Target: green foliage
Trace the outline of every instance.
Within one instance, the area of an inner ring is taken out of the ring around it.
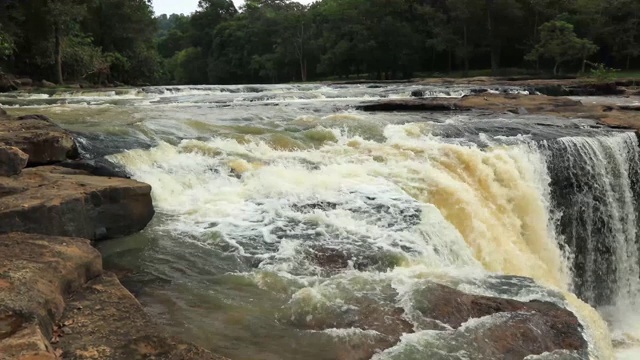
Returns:
[[[595,80],[600,83],[612,81],[612,80],[616,79],[616,73],[620,71],[619,69],[615,69],[606,67],[605,64],[599,63],[592,63],[588,62],[592,67],[589,73],[589,77]]]
[[[238,10],[232,0],[200,0],[198,11],[190,15],[163,15],[155,18],[149,0],[0,0],[0,66],[7,70],[41,79],[72,81],[82,79],[94,82],[155,83],[261,83],[303,81],[324,78],[347,78],[354,75],[371,79],[391,79],[406,78],[420,74],[477,74],[474,70],[491,68],[491,75],[506,74],[505,69],[530,67],[529,71],[536,73],[545,68],[567,72],[585,72],[586,60],[605,62],[607,67],[629,68],[640,67],[640,0],[319,0],[308,6],[289,0],[247,0]]]
[[[65,78],[78,79],[83,79],[90,75],[98,75],[107,73],[110,65],[109,60],[102,52],[101,49],[93,45],[92,38],[82,34],[72,34],[66,38],[62,46],[62,59]]]
[[[557,74],[559,65],[564,62],[577,59],[585,59],[597,51],[598,47],[590,41],[585,39],[581,39],[576,36],[573,25],[563,21],[551,21],[544,24],[540,27],[540,42],[526,58],[529,60],[537,60],[541,58],[547,58],[552,59],[555,63],[554,70],[554,74]]]
[[[3,32],[2,31],[0,27],[0,58],[4,59],[12,54],[14,49],[14,43],[12,38],[7,34]]]

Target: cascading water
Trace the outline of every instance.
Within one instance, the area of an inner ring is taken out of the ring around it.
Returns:
[[[471,359],[494,359],[467,336],[504,319],[498,315],[465,324],[459,332],[425,330],[416,311],[427,278],[473,294],[552,302],[575,311],[584,326],[592,359],[612,359],[611,337],[619,358],[635,359],[640,353],[640,321],[635,314],[640,300],[639,214],[640,148],[635,134],[589,128],[581,122],[554,119],[478,118],[473,115],[366,114],[352,111],[335,111],[335,107],[355,100],[409,95],[411,88],[284,86],[144,89],[118,107],[103,104],[73,109],[88,115],[79,122],[66,111],[70,104],[46,104],[52,117],[85,134],[83,150],[101,149],[115,154],[108,158],[126,168],[137,179],[151,184],[158,216],[142,235],[104,246],[107,261],[125,261],[138,267],[138,282],[146,285],[140,301],[192,340],[223,350],[231,358],[274,359],[336,359],[340,343],[354,344],[378,341],[381,334],[373,330],[345,329],[307,330],[308,323],[338,321],[375,302],[385,316],[400,308],[416,332],[373,358],[377,359],[458,359],[464,350]],[[497,284],[494,273],[534,278],[537,285],[516,277]],[[579,354],[553,354],[529,359],[576,359]],[[111,150],[124,142],[137,149],[122,152]],[[470,89],[442,90],[443,96]]]

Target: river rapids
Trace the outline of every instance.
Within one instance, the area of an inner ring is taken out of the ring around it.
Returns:
[[[130,272],[125,282],[149,312],[176,334],[233,359],[335,359],[342,343],[368,342],[381,334],[356,329],[300,330],[296,324],[344,315],[364,301],[372,301],[385,308],[401,307],[416,330],[389,349],[375,355],[373,359],[480,359],[471,340],[456,338],[445,331],[421,330],[420,321],[412,317],[425,278],[469,293],[557,303],[575,312],[584,326],[591,359],[640,359],[640,147],[635,133],[603,128],[586,119],[565,120],[529,115],[471,113],[365,113],[354,110],[353,104],[389,98],[404,98],[418,88],[428,96],[459,97],[474,91],[469,87],[420,87],[409,85],[310,85],[159,87],[119,90],[0,94],[0,105],[13,114],[42,113],[76,134],[84,157],[105,158],[122,167],[136,179],[151,184],[157,216],[142,234],[101,244],[106,264]],[[331,252],[348,259],[340,272],[319,263],[313,254]],[[530,277],[535,283],[514,276],[512,286],[501,286],[492,280],[496,274]],[[526,94],[516,87],[490,90]],[[557,354],[530,359],[565,359]]]

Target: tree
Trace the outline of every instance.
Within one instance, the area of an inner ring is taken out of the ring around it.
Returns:
[[[554,75],[558,75],[559,66],[564,62],[571,60],[580,59],[584,60],[598,50],[598,47],[589,40],[578,38],[574,31],[573,25],[562,21],[553,21],[543,24],[540,28],[540,41],[536,47],[525,57],[529,60],[536,60],[540,58],[548,58],[553,60],[555,64],[553,69]]]
[[[63,43],[66,36],[68,36],[74,23],[79,20],[85,15],[86,9],[85,5],[80,3],[75,0],[47,0],[47,11],[51,20],[51,26],[53,31],[54,51],[55,75],[56,81],[59,85],[64,83],[62,66],[63,54]]]

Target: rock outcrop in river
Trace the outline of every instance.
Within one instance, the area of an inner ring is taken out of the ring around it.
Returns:
[[[153,323],[136,299],[123,287],[115,276],[103,270],[101,254],[91,246],[90,240],[99,240],[129,235],[143,229],[154,216],[150,186],[133,180],[92,176],[89,171],[71,169],[51,165],[79,157],[73,136],[42,116],[9,117],[4,111],[0,111],[0,341],[0,359],[42,360],[57,359],[224,359],[201,348],[167,336],[159,326]]]

